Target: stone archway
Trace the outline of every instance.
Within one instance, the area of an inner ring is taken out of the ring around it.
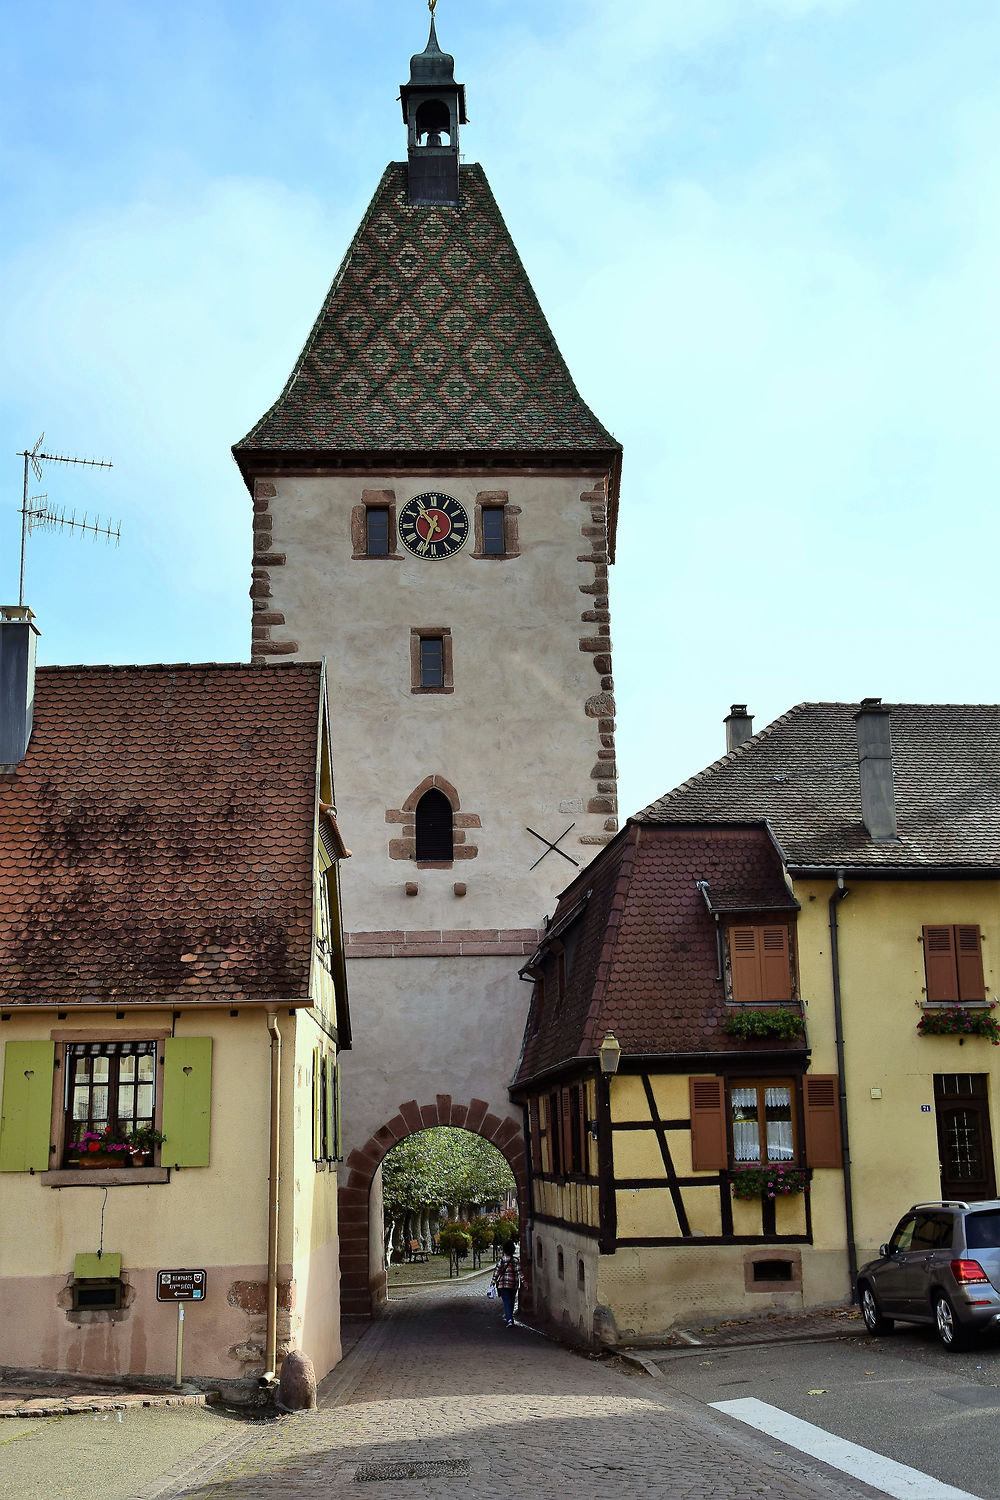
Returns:
[[[453,1103],[450,1095],[437,1095],[434,1104],[420,1106],[415,1099],[400,1105],[398,1113],[346,1159],[349,1175],[338,1194],[342,1318],[370,1319],[375,1304],[385,1300],[385,1283],[373,1285],[370,1267],[370,1197],[373,1180],[386,1154],[407,1136],[435,1126],[453,1126],[474,1133],[489,1141],[503,1155],[515,1175],[522,1226],[525,1218],[527,1201],[527,1171],[521,1122],[509,1115],[505,1120],[489,1112],[488,1103],[475,1098],[467,1105]]]

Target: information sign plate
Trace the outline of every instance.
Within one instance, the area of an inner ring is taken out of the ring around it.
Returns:
[[[206,1275],[205,1270],[175,1269],[173,1270],[160,1270],[157,1274],[156,1299],[161,1302],[176,1302],[200,1300],[204,1299],[206,1292]]]

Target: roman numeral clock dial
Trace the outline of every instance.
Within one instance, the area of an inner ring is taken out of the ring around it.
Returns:
[[[462,548],[469,535],[469,518],[464,506],[454,498],[438,492],[430,492],[413,497],[401,507],[398,516],[398,527],[401,544],[415,557],[434,559],[450,557]]]

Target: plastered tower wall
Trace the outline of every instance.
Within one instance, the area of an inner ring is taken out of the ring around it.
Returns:
[[[604,484],[595,475],[437,474],[427,476],[277,476],[256,481],[255,623],[255,656],[327,657],[340,783],[339,820],[354,854],[344,878],[344,913],[356,1045],[344,1068],[344,1109],[348,1146],[363,1142],[397,1113],[400,1102],[448,1093],[457,1099],[482,1099],[500,1118],[510,1113],[506,1088],[517,1061],[527,996],[518,974],[559,889],[614,834],[617,808]],[[358,556],[356,511],[366,496],[391,497],[397,510],[432,484],[474,515],[479,495],[505,496],[516,521],[516,556],[478,557],[471,542],[450,559]],[[412,850],[413,803],[429,783],[444,787],[455,805],[455,861],[446,868],[419,868]],[[411,634],[436,629],[450,631],[453,684],[449,692],[412,691]],[[559,845],[551,852],[530,830]]]

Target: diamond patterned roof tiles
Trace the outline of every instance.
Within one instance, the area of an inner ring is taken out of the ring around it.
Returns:
[[[769,821],[792,869],[893,868],[1000,869],[1000,705],[889,704],[898,841],[872,841],[862,821],[857,746],[853,721],[860,704],[802,703],[789,711],[740,747],[636,814],[640,824],[747,822]]]
[[[308,992],[312,937],[312,870],[318,737],[323,686],[321,664],[42,668],[37,672],[33,732],[26,757],[14,774],[0,778],[0,1006],[45,1002],[181,1003],[303,998]]]
[[[480,165],[461,167],[460,206],[411,206],[408,201],[406,164],[388,166],[287,384],[277,402],[234,449],[234,454],[429,451],[589,452],[616,455],[620,447],[581,399],[555,341]]]

